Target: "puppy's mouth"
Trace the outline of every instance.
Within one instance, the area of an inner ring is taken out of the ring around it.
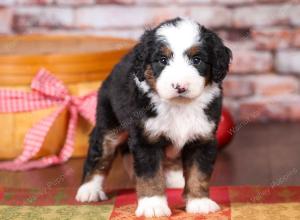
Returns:
[[[170,101],[175,103],[182,104],[186,104],[191,103],[194,99],[195,98],[190,98],[183,95],[178,95],[178,96],[171,98]]]

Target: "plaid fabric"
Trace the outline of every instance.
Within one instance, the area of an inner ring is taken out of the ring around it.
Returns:
[[[110,200],[104,202],[90,203],[78,203],[74,201],[76,189],[66,188],[59,189],[48,186],[43,189],[20,189],[0,188],[0,219],[28,220],[43,219],[66,219],[104,220],[108,219],[113,220],[120,220],[145,219],[135,217],[134,212],[136,208],[136,195],[133,190],[124,190],[117,193],[110,194]],[[268,220],[272,219],[279,220],[296,220],[300,219],[300,187],[268,187],[245,186],[241,187],[211,187],[211,197],[223,208],[218,212],[205,215],[187,214],[184,210],[184,202],[181,197],[182,191],[173,189],[167,190],[168,201],[172,210],[172,216],[168,218],[155,218],[163,220],[169,219],[176,220],[182,220],[186,219],[193,220],[225,220],[229,219],[236,220]]]
[[[64,83],[56,78],[43,68],[38,73],[32,82],[31,86],[32,92],[14,91],[15,90],[0,89],[0,113],[22,112],[27,111],[32,111],[53,106],[58,106],[58,108],[51,114],[33,126],[27,133],[24,140],[24,150],[22,154],[13,161],[5,162],[0,162],[0,169],[11,170],[26,170],[34,168],[39,168],[46,167],[50,165],[63,163],[71,157],[74,147],[74,134],[79,114],[94,124],[95,120],[96,98],[96,91],[82,97],[77,97],[71,96]],[[70,114],[66,139],[61,151],[58,155],[48,156],[35,161],[28,161],[35,156],[40,149],[51,126],[59,115],[66,107],[69,110]]]

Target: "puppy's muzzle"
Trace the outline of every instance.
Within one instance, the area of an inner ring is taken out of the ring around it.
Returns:
[[[176,83],[177,84],[172,83],[172,88],[174,88],[178,94],[182,94],[181,95],[187,92],[187,85],[183,85]]]

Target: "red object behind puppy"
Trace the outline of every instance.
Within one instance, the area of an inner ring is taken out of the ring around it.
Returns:
[[[218,149],[221,149],[228,145],[231,141],[233,137],[234,133],[234,127],[235,127],[233,119],[230,113],[227,109],[228,108],[223,108],[222,111],[221,119],[219,123],[219,127],[218,128],[217,133]]]

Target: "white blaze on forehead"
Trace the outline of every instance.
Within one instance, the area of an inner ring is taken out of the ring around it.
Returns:
[[[174,85],[177,85],[186,89],[184,97],[192,99],[200,95],[203,90],[205,86],[205,76],[200,76],[198,71],[191,63],[185,52],[193,46],[199,44],[200,33],[199,30],[199,26],[197,23],[187,19],[178,21],[176,24],[166,24],[160,27],[156,32],[157,38],[169,47],[173,54],[172,58],[170,59],[168,63],[162,71],[157,79],[156,88],[158,93],[161,98],[168,100],[178,96],[178,91],[174,89]]]
[[[199,41],[200,33],[199,25],[195,22],[187,19],[185,19],[178,21],[175,25],[171,24],[166,24],[159,28],[156,33],[159,39],[164,41],[165,42],[169,45],[171,50],[176,54],[181,53],[181,54],[186,50],[191,47]]]

